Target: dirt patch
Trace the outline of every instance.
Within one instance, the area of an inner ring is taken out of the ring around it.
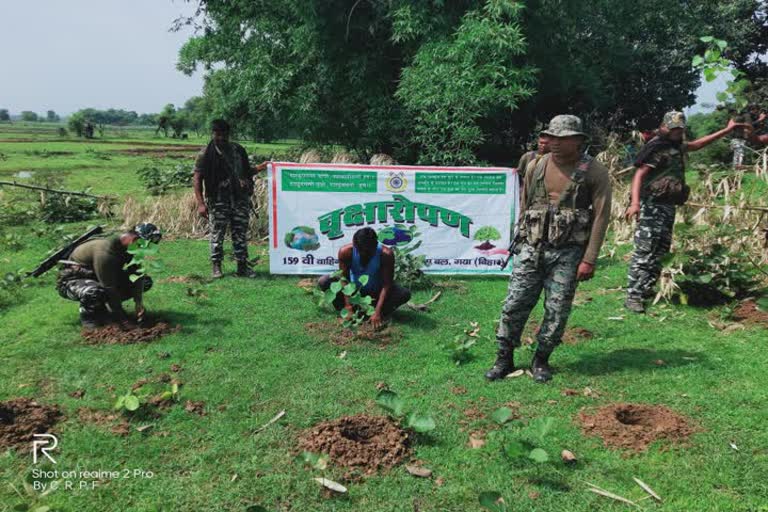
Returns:
[[[383,328],[376,330],[368,323],[364,323],[356,332],[350,329],[343,328],[337,321],[324,321],[322,322],[309,322],[304,324],[305,329],[312,335],[327,341],[336,346],[347,346],[356,343],[376,343],[382,348],[398,341],[402,338],[402,333],[400,329],[391,324],[386,324]]]
[[[195,401],[187,400],[185,404],[185,411],[196,414],[200,416],[206,416],[205,407],[205,401]]]
[[[314,290],[318,288],[317,282],[317,278],[306,278],[298,281],[297,286],[302,289],[308,293],[313,293]]]
[[[605,446],[611,448],[619,448],[639,452],[645,451],[652,442],[659,440],[664,440],[674,443],[684,442],[696,430],[687,419],[662,405],[653,405],[620,403],[602,407],[592,414],[588,414],[582,411],[578,416],[578,420],[585,434],[602,438]]]
[[[747,300],[740,303],[735,309],[733,313],[733,319],[740,322],[751,325],[757,325],[765,327],[768,327],[768,311],[761,311],[758,307],[756,302],[752,300]]]
[[[55,423],[61,419],[62,415],[58,407],[40,404],[29,398],[18,398],[0,402],[0,448],[6,448],[13,447],[17,448],[28,447],[35,434],[48,432]]]
[[[69,396],[77,399],[81,399],[85,394],[86,390],[81,388],[67,394],[69,395]]]
[[[113,434],[120,436],[127,436],[130,432],[130,425],[123,417],[116,413],[108,412],[82,407],[77,410],[78,417],[82,423],[94,424],[101,427],[108,427]]]
[[[580,327],[574,327],[566,330],[562,339],[563,343],[570,345],[575,345],[594,338],[594,334],[587,329]]]
[[[327,454],[332,462],[339,466],[362,471],[365,475],[370,475],[380,470],[386,470],[402,462],[408,453],[409,435],[389,418],[379,416],[355,415],[340,418],[321,423],[304,432],[299,441],[299,449],[311,452]]]
[[[119,325],[112,324],[95,329],[87,330],[83,330],[81,334],[87,344],[96,345],[129,344],[150,342],[169,334],[178,332],[182,329],[179,325],[173,326],[165,322],[159,321],[152,325],[137,327],[126,330],[122,329]]]
[[[205,277],[198,275],[187,275],[183,276],[170,276],[159,281],[159,282],[164,284],[169,283],[194,284],[199,284],[207,282],[207,280]]]

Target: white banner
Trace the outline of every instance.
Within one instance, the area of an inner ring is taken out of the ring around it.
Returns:
[[[381,244],[427,258],[425,271],[430,273],[487,274],[509,273],[511,264],[503,273],[500,268],[506,257],[518,210],[518,176],[512,168],[454,167],[372,166],[365,165],[273,163],[269,165],[270,271],[274,274],[323,274],[338,270],[338,251],[344,245],[352,242],[353,233],[366,225],[376,229]]]

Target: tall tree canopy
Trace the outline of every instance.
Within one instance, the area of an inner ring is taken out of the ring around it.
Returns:
[[[243,0],[200,0],[198,16],[185,22],[198,24],[198,33],[181,49],[178,68],[188,73],[202,65],[206,70],[205,96],[215,114],[228,117],[245,135],[269,139],[279,130],[290,130],[308,141],[341,144],[364,153],[387,152],[404,162],[441,163],[468,163],[480,160],[509,161],[538,124],[561,112],[577,113],[612,128],[658,121],[665,110],[692,105],[700,77],[691,67],[691,57],[703,48],[699,36],[709,34],[731,41],[736,62],[755,67],[751,54],[764,48],[764,1],[740,0],[725,3],[700,0],[646,0],[642,2],[618,2],[611,0],[451,0],[286,0],[279,2]]]

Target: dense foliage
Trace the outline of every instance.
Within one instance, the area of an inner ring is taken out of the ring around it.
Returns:
[[[698,38],[706,33],[733,42],[728,58],[750,72],[759,73],[762,64],[751,55],[766,48],[765,1],[741,0],[725,3],[696,0],[649,0],[645,2],[616,2],[608,0],[533,0],[523,3],[506,0],[413,1],[293,0],[282,2],[253,2],[246,0],[200,0],[198,16],[185,22],[198,25],[199,32],[181,49],[178,68],[190,73],[201,65],[207,70],[205,92],[213,113],[231,119],[243,134],[266,140],[289,132],[309,141],[344,145],[367,155],[384,151],[402,162],[467,163],[477,160],[509,161],[536,126],[558,113],[575,112],[609,129],[656,126],[665,110],[692,105],[700,77],[689,63],[706,46]]]

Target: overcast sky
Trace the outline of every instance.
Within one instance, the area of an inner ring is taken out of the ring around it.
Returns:
[[[179,49],[191,34],[191,29],[171,34],[168,30],[175,18],[193,13],[197,3],[180,0],[0,0],[0,46],[2,53],[0,60],[0,108],[8,108],[14,116],[24,109],[42,113],[51,108],[60,114],[68,114],[82,108],[122,108],[142,113],[159,112],[166,103],[182,105],[189,97],[202,94],[202,73],[189,77],[174,69]],[[699,103],[716,103],[715,93],[723,87],[718,82],[704,85],[699,92]]]
[[[0,46],[2,53],[0,60],[0,108],[7,108],[14,114],[28,109],[42,114],[50,108],[64,115],[83,108],[123,108],[141,113],[159,111],[167,103],[181,105],[190,97],[202,93],[202,73],[189,77],[174,69],[179,49],[191,34],[191,30],[174,33],[168,32],[173,20],[183,14],[193,14],[196,4],[180,0],[0,0]]]

